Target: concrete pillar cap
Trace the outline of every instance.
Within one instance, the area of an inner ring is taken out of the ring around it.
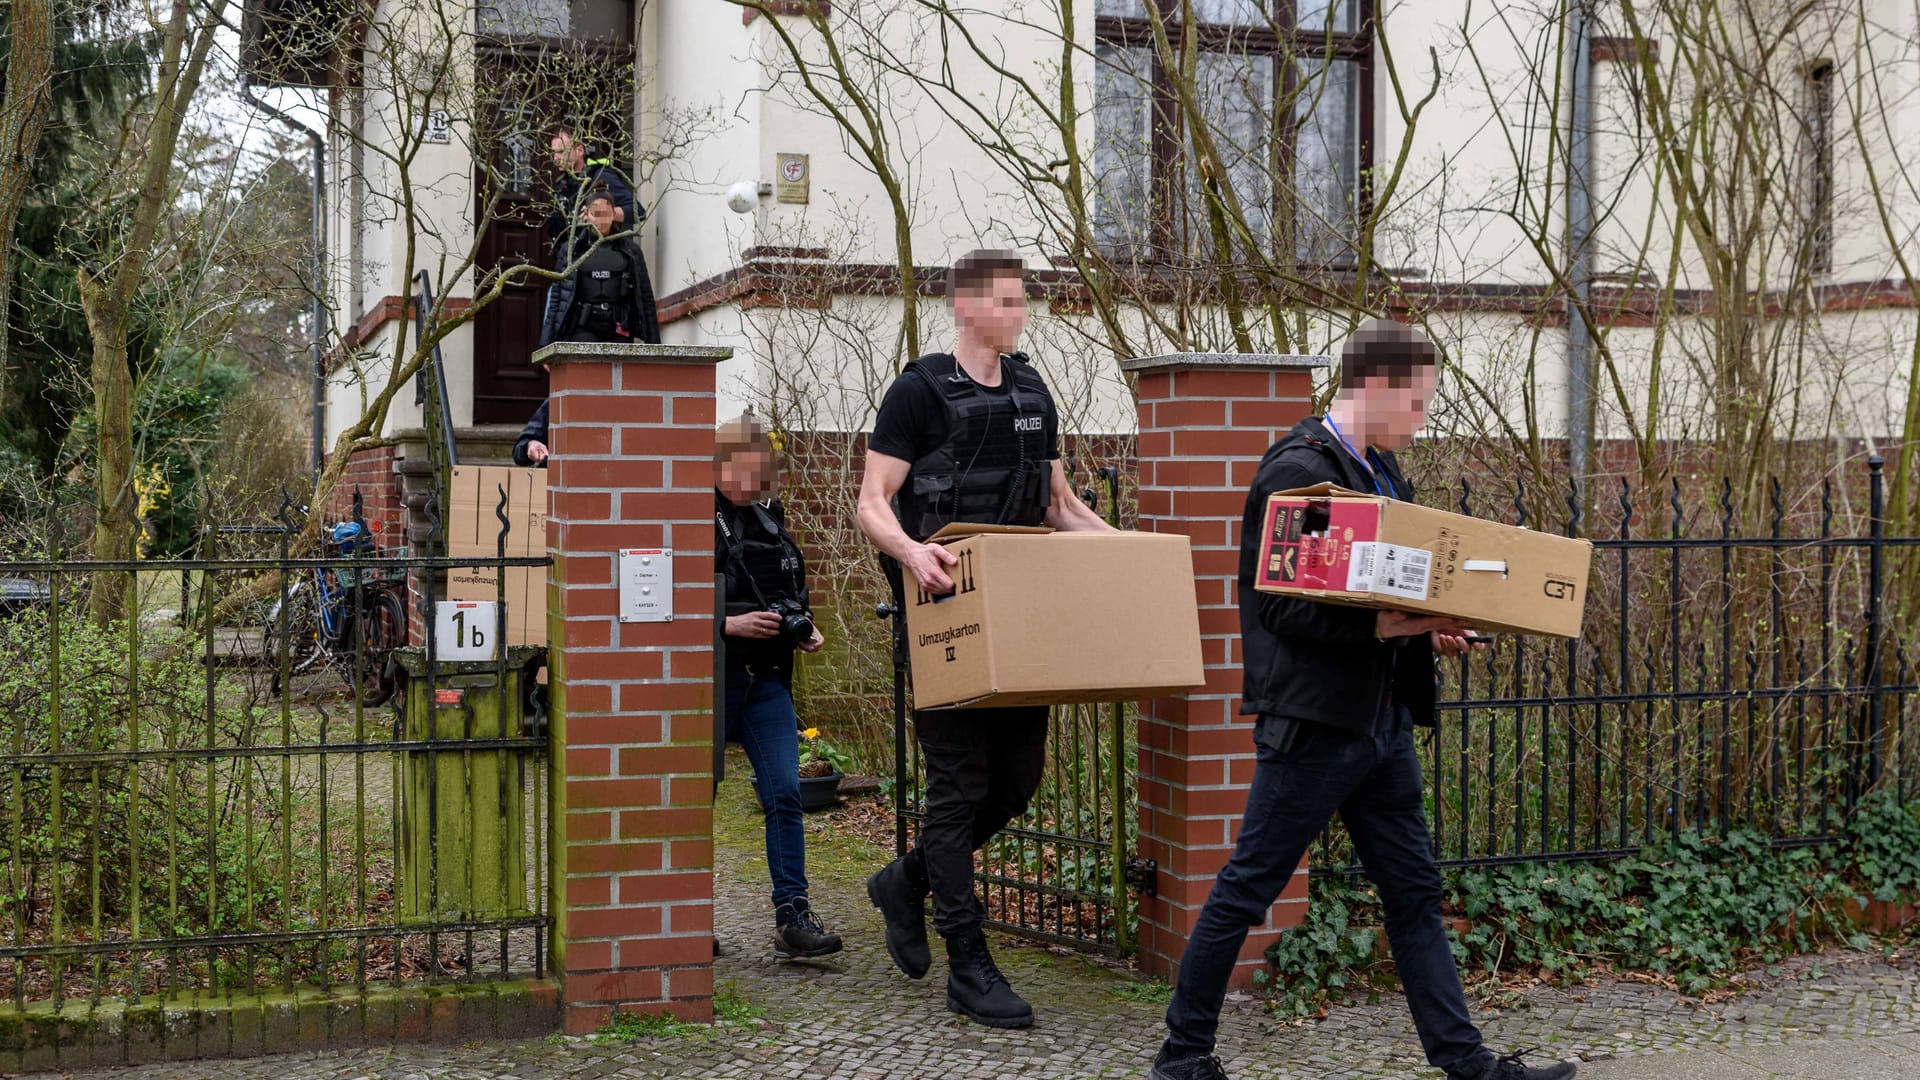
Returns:
[[[1124,359],[1119,363],[1123,371],[1138,374],[1166,371],[1195,370],[1271,370],[1295,368],[1317,369],[1331,367],[1331,358],[1323,355],[1301,354],[1260,354],[1185,352]]]
[[[531,357],[532,364],[549,366],[570,361],[594,360],[616,362],[630,362],[717,363],[733,356],[733,348],[725,346],[660,345],[643,343],[599,343],[557,342],[536,350]]]

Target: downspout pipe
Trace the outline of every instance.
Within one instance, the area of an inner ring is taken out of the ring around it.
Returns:
[[[320,134],[285,111],[257,97],[249,79],[242,78],[241,95],[253,106],[303,135],[309,142],[312,156],[311,197],[314,237],[313,288],[310,351],[312,383],[312,427],[310,453],[312,474],[317,482],[323,468],[325,453],[326,383],[325,350],[330,331],[330,311],[325,300],[325,285],[327,272],[325,198],[326,143]]]
[[[1568,461],[1571,477],[1584,487],[1590,475],[1594,411],[1592,365],[1592,331],[1587,318],[1592,291],[1593,267],[1593,211],[1591,194],[1592,150],[1593,63],[1591,29],[1585,0],[1567,0],[1567,25],[1569,92],[1568,182],[1566,200],[1569,264],[1567,275],[1570,293],[1567,304],[1568,408]]]

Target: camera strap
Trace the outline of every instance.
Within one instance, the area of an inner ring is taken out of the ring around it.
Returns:
[[[717,508],[715,515],[716,533],[722,540],[730,558],[745,578],[760,607],[769,611],[772,607],[746,559],[744,539],[728,520],[725,511]],[[766,509],[760,503],[752,503],[751,507],[767,533],[779,539],[783,545],[791,543]],[[800,596],[799,573],[790,574],[795,599]]]

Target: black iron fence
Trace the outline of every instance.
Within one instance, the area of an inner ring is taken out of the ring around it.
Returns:
[[[1432,834],[1444,866],[1616,858],[1677,832],[1756,829],[1784,844],[1829,843],[1867,792],[1886,787],[1904,799],[1920,795],[1920,703],[1913,661],[1913,585],[1895,572],[1920,539],[1886,535],[1882,465],[1873,458],[1859,475],[1830,480],[1801,500],[1770,484],[1756,506],[1743,505],[1728,482],[1641,493],[1622,481],[1602,492],[1533,493],[1518,485],[1491,492],[1463,482],[1444,497],[1458,512],[1591,537],[1595,552],[1584,634],[1574,641],[1502,635],[1490,651],[1441,664],[1438,725],[1420,738]],[[1045,783],[1030,812],[984,851],[977,881],[992,920],[1001,928],[1078,946],[1126,950],[1133,937],[1134,902],[1125,879],[1135,816],[1133,717],[1124,705],[1055,709]],[[897,841],[908,843],[925,796],[900,678],[897,705]],[[1356,872],[1343,831],[1334,829],[1313,856],[1318,874]]]
[[[8,859],[0,906],[0,1001],[59,1010],[188,994],[365,989],[370,985],[536,976],[547,970],[546,738],[533,677],[539,651],[497,649],[490,659],[452,666],[421,661],[438,650],[435,583],[454,567],[479,567],[504,585],[505,567],[546,565],[546,558],[440,557],[380,548],[355,501],[350,517],[322,528],[308,551],[294,544],[313,535],[290,505],[274,525],[205,530],[195,559],[71,559],[56,512],[43,529],[20,530],[0,568],[8,587],[0,612],[0,841]],[[128,608],[104,614],[89,603],[99,588],[124,589]]]
[[[1622,481],[1589,509],[1575,488],[1553,509],[1569,531],[1590,536],[1596,548],[1585,633],[1576,641],[1503,637],[1491,651],[1442,664],[1438,726],[1422,739],[1430,824],[1443,865],[1615,858],[1676,832],[1755,829],[1786,845],[1832,841],[1860,798],[1877,786],[1912,796],[1920,755],[1911,609],[1899,606],[1894,565],[1920,538],[1886,536],[1882,464],[1874,457],[1862,478],[1830,479],[1800,506],[1771,483],[1758,506],[1743,505],[1727,480],[1706,491],[1637,492]],[[1533,496],[1516,487],[1495,514],[1485,497],[1464,484],[1455,490],[1455,509],[1528,526],[1544,517]],[[1336,829],[1314,861],[1317,873],[1351,872],[1344,838]]]

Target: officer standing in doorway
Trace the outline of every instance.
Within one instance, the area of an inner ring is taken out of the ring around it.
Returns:
[[[554,206],[545,222],[553,269],[563,272],[603,236],[610,233],[633,238],[644,218],[631,185],[608,156],[596,155],[571,125],[559,125],[550,139],[551,162],[561,175],[554,187]],[[550,286],[544,311],[539,346],[563,339],[559,323],[570,301],[573,279],[565,276]],[[612,210],[609,228],[598,232],[587,224],[586,211],[594,195],[603,191],[611,198]]]
[[[656,306],[643,256],[630,236],[609,236],[617,223],[618,210],[611,189],[599,185],[588,196],[581,215],[598,243],[585,250],[573,276],[563,283],[565,287],[555,341],[612,343],[629,342],[659,343],[659,332]],[[512,453],[515,463],[524,466],[545,467],[548,456],[548,403],[544,401],[519,435]]]
[[[658,342],[659,334],[656,305],[643,256],[630,236],[611,236],[617,225],[617,210],[611,190],[598,186],[588,197],[583,213],[594,241],[577,256],[578,264],[572,279],[572,293],[559,321],[557,340],[576,342]]]
[[[945,594],[955,587],[946,570],[958,559],[928,538],[949,522],[1047,525],[1062,531],[1113,531],[1072,492],[1059,456],[1057,413],[1047,385],[1024,355],[1013,351],[1028,318],[1023,259],[1011,252],[981,250],[960,258],[947,277],[957,336],[953,352],[924,355],[910,363],[888,390],[877,415],[858,501],[859,528],[884,554],[897,607],[904,602],[905,576],[926,593]],[[868,880],[869,898],[885,917],[887,952],[909,978],[923,978],[931,964],[925,926],[926,901],[932,898],[935,927],[946,941],[949,969],[947,1007],[989,1027],[1018,1028],[1032,1024],[1032,1010],[998,972],[981,929],[983,908],[973,889],[974,852],[1025,810],[1042,777],[1049,709],[1035,707],[916,710],[914,720],[926,773],[926,811],[916,846]]]

